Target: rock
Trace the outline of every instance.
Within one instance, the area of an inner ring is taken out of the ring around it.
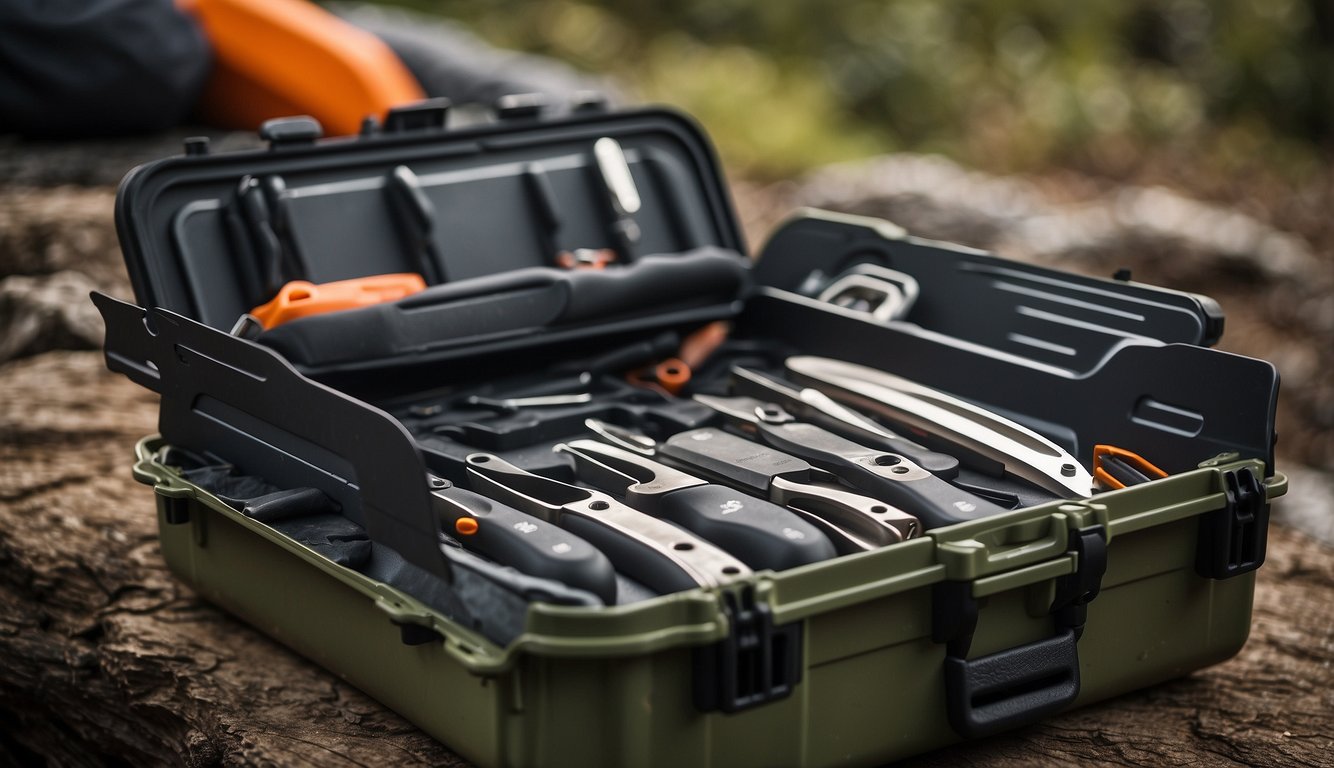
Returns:
[[[114,227],[114,190],[106,188],[89,189],[66,186],[51,188],[0,186],[0,275],[44,275],[65,270],[82,272],[100,288],[128,295],[129,286]]]
[[[1281,468],[1289,481],[1289,494],[1278,501],[1274,506],[1274,518],[1283,524],[1303,531],[1330,546],[1334,547],[1334,494],[1334,472],[1298,465],[1286,465]]]
[[[153,135],[84,140],[78,142],[27,140],[14,136],[0,135],[0,178],[10,185],[29,187],[50,187],[66,185],[115,188],[129,171],[139,165],[162,158],[183,153],[183,142],[189,136],[208,136],[213,152],[260,147],[262,143],[253,132],[230,132],[209,128],[187,126]]]
[[[34,276],[13,275],[0,281],[0,362],[53,349],[96,349],[103,343],[104,329],[100,316],[89,300],[89,293],[98,286],[81,273],[62,270],[52,275]]]

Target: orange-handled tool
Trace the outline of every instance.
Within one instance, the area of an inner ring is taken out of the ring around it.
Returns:
[[[1132,451],[1108,445],[1099,444],[1094,446],[1093,457],[1094,477],[1109,489],[1120,489],[1159,478],[1168,477],[1168,473]]]
[[[730,331],[730,324],[724,321],[714,321],[694,331],[682,341],[677,356],[667,358],[654,366],[627,374],[627,380],[635,384],[648,387],[672,395],[679,395],[692,378],[693,371],[703,365],[708,359],[726,340]]]
[[[299,280],[286,283],[271,301],[252,310],[250,314],[257,318],[266,330],[298,318],[335,311],[362,307],[397,300],[425,289],[426,285],[422,277],[414,273],[394,273],[319,284]]]

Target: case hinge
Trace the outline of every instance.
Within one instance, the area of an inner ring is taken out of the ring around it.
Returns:
[[[1255,570],[1264,562],[1267,544],[1267,530],[1269,518],[1269,505],[1265,488],[1251,468],[1245,467],[1237,470],[1229,470],[1222,473],[1226,501],[1223,508],[1201,516],[1198,529],[1196,567],[1197,574],[1205,578],[1226,579]]]
[[[1075,572],[1058,579],[1051,609],[1056,633],[1051,637],[975,659],[966,659],[978,620],[978,607],[970,581],[944,581],[935,585],[933,595],[933,641],[947,645],[944,667],[948,719],[956,732],[967,738],[983,736],[1042,719],[1070,705],[1079,694],[1080,676],[1077,643],[1085,625],[1087,604],[1097,596],[1106,566],[1106,529],[1101,524],[1070,531],[1068,552],[1076,556]]]
[[[775,627],[769,606],[756,600],[753,587],[748,587],[738,592],[725,592],[723,610],[729,621],[728,636],[715,644],[694,650],[694,704],[702,712],[735,712],[788,696],[801,679],[802,639],[802,624],[797,622]]]

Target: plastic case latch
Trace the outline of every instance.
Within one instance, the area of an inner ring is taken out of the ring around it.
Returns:
[[[1081,636],[1086,622],[1087,606],[1099,593],[1101,581],[1107,567],[1106,533],[1101,524],[1070,532],[1070,550],[1077,556],[1077,567],[1074,572],[1057,580],[1055,597],[1052,610],[1058,629],[1068,628],[1074,631],[1076,639]]]
[[[1223,508],[1200,517],[1197,542],[1196,573],[1203,577],[1213,579],[1226,579],[1255,570],[1264,562],[1267,545],[1267,531],[1270,511],[1266,492],[1262,482],[1249,466],[1236,470],[1226,470],[1222,474],[1226,502]]]
[[[978,607],[970,581],[946,581],[935,584],[933,595],[933,641],[947,645],[944,671],[948,720],[955,731],[965,738],[976,738],[1037,721],[1069,706],[1079,694],[1080,676],[1077,642],[1085,624],[1087,604],[1097,596],[1106,566],[1106,530],[1101,524],[1070,531],[1069,552],[1077,559],[1074,572],[1057,580],[1055,598],[1051,608],[1055,632],[1054,636],[971,660],[966,658],[978,620]]]
[[[767,604],[755,600],[754,588],[746,587],[738,593],[724,592],[724,610],[730,625],[727,637],[717,643],[694,650],[694,704],[700,712],[722,711],[728,714],[787,697],[801,680],[802,630],[800,621],[775,627]]]

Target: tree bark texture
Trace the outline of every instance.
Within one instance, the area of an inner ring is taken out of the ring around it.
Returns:
[[[0,764],[178,764],[457,765],[460,758],[354,688],[196,597],[166,570],[157,545],[153,497],[128,474],[133,441],[155,428],[156,396],[105,370],[97,352],[49,352],[0,367],[0,651]],[[1033,727],[920,757],[914,764],[1011,766],[1062,763],[1305,766],[1334,764],[1334,552],[1304,535],[1277,525],[1271,529],[1269,560],[1260,572],[1252,637],[1238,658],[1175,681],[1065,714]]]

